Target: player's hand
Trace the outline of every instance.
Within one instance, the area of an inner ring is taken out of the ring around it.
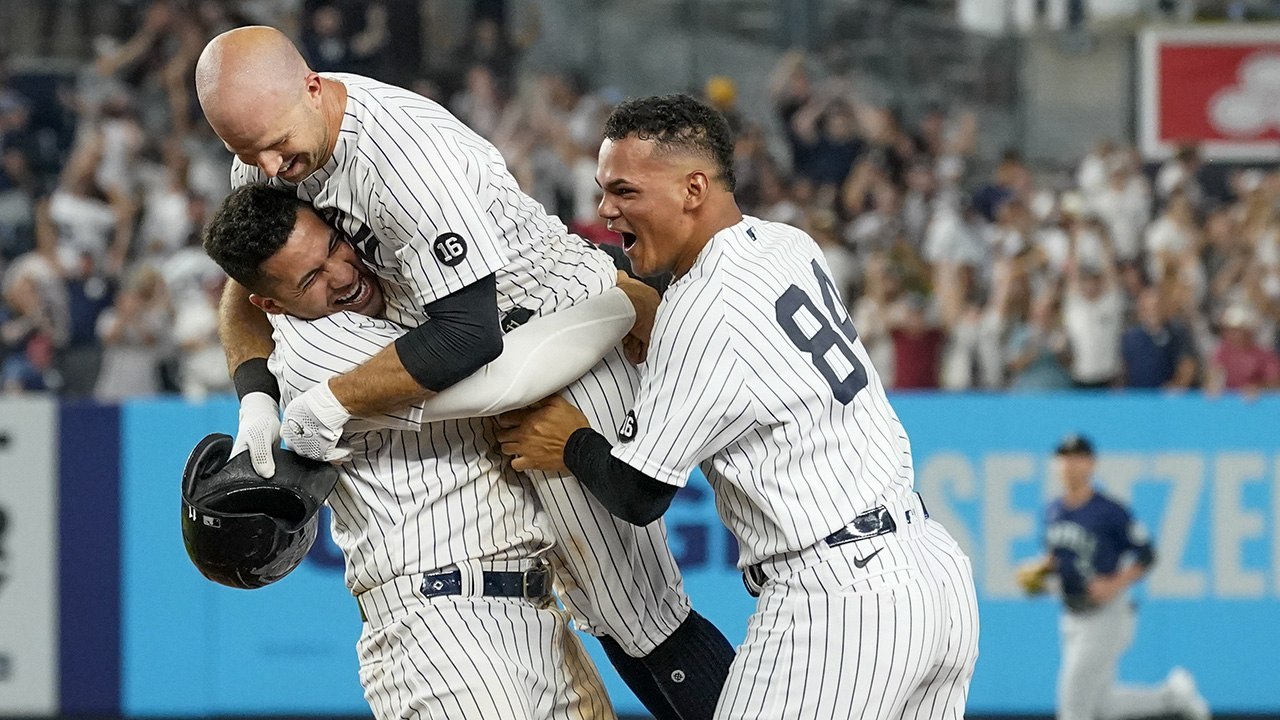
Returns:
[[[619,272],[617,286],[625,292],[635,308],[636,319],[631,330],[623,340],[623,349],[629,361],[638,365],[645,360],[660,298],[656,291],[644,283],[631,278],[625,272]]]
[[[275,467],[272,449],[279,444],[281,437],[281,427],[280,412],[277,401],[264,392],[252,392],[245,395],[240,404],[238,429],[231,453],[233,457],[246,450],[250,452],[253,469],[264,478],[274,477]]]
[[[295,452],[311,459],[329,462],[343,462],[351,456],[350,449],[337,447],[344,425],[352,417],[333,394],[327,381],[316,385],[300,395],[286,406],[280,433],[287,445]]]
[[[1052,571],[1051,565],[1043,560],[1037,560],[1023,564],[1017,569],[1016,576],[1017,583],[1026,594],[1034,596],[1044,594],[1047,590],[1047,580]]]
[[[512,458],[512,468],[518,471],[533,469],[548,472],[568,472],[564,462],[564,451],[568,438],[578,429],[589,426],[587,419],[576,407],[556,394],[526,408],[502,414],[496,417],[500,428],[497,434],[502,453]]]

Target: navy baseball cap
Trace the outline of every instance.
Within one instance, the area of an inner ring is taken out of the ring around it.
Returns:
[[[1055,455],[1066,455],[1079,454],[1093,456],[1095,453],[1093,443],[1086,437],[1077,433],[1072,433],[1065,436],[1058,445],[1055,451]]]

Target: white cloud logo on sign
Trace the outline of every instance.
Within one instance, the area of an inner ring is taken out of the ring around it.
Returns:
[[[1272,128],[1280,129],[1280,54],[1260,52],[1249,57],[1242,63],[1238,71],[1238,84],[1219,91],[1209,103],[1209,119],[1217,129],[1225,134],[1235,136],[1257,136]]]

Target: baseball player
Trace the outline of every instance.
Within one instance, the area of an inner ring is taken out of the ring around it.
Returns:
[[[469,446],[493,446],[492,424],[477,420],[445,425],[439,418],[480,414],[489,405],[508,407],[511,382],[494,382],[512,368],[499,367],[488,378],[483,371],[406,410],[348,423],[343,439],[351,458],[340,465],[338,485],[327,501],[333,511],[333,535],[345,558],[347,586],[357,598],[366,623],[358,647],[365,696],[378,718],[610,718],[614,715],[600,679],[563,613],[551,602],[551,577],[540,558],[552,541],[532,489],[495,451],[476,456]],[[379,284],[348,242],[294,195],[251,184],[233,191],[211,221],[204,240],[209,254],[252,293],[253,302],[267,312],[275,329],[275,349],[269,362],[286,401],[370,358],[407,331],[379,316],[386,305]],[[536,364],[547,372],[533,374],[546,392],[576,378],[561,347],[586,348],[576,374],[584,372],[630,329],[633,313],[622,290],[612,290],[512,331],[502,356],[489,365]],[[447,432],[476,436],[477,442],[439,445]],[[328,289],[298,291],[318,269]],[[463,453],[473,466],[465,473],[453,470]],[[556,343],[529,341],[539,332]],[[358,301],[347,300],[358,285]]]
[[[1128,589],[1145,575],[1155,560],[1154,546],[1145,528],[1124,506],[1093,488],[1094,448],[1088,439],[1075,433],[1064,438],[1056,449],[1056,469],[1063,487],[1063,495],[1049,504],[1045,514],[1045,557],[1019,569],[1019,583],[1031,594],[1045,591],[1045,576],[1057,574],[1065,610],[1061,619],[1062,653],[1058,682],[1058,719],[1063,720],[1124,719],[1176,714],[1195,720],[1208,720],[1211,712],[1189,672],[1180,667],[1173,668],[1160,686],[1146,687],[1116,684],[1117,664],[1132,640],[1135,628],[1135,606],[1128,596]]]
[[[970,561],[914,494],[910,445],[840,299],[818,245],[799,229],[742,215],[733,197],[732,138],[722,115],[686,95],[628,100],[608,118],[596,176],[604,192],[599,212],[624,239],[624,248],[641,276],[671,271],[675,276],[660,305],[635,404],[614,441],[591,428],[579,409],[559,396],[500,418],[502,448],[516,468],[569,469],[611,512],[640,525],[660,517],[693,467],[700,466],[714,489],[721,517],[737,538],[748,587],[760,596],[718,705],[715,718],[961,718],[977,651],[978,620]]]
[[[369,360],[303,392],[285,406],[282,427],[266,360],[272,349],[271,326],[240,285],[231,284],[224,298],[220,322],[225,349],[242,399],[237,447],[253,453],[261,473],[270,474],[270,447],[281,433],[290,446],[310,457],[340,461],[348,450],[336,446],[349,419],[398,411],[453,385],[501,354],[501,328],[572,306],[615,285],[617,273],[608,257],[573,235],[520,190],[495,148],[433,102],[402,89],[353,74],[314,74],[284,35],[267,27],[231,30],[209,42],[196,67],[197,94],[211,126],[235,155],[233,186],[264,180],[311,203],[330,223],[351,238],[357,254],[382,283],[386,319],[411,329]],[[662,719],[710,717],[732,657],[732,647],[712,625],[691,609],[662,525],[638,529],[614,518],[569,475],[536,473],[535,486],[553,529],[560,595],[583,629],[599,637],[616,669],[650,711]],[[637,372],[618,349],[565,390],[603,432],[618,427],[635,391]],[[490,451],[481,421],[431,424],[432,445],[449,460],[436,469],[445,477],[468,473]],[[649,327],[639,322],[623,345],[635,361],[642,358]],[[367,284],[360,283],[338,301],[360,303]],[[465,522],[454,521],[450,531],[459,535],[473,531]]]

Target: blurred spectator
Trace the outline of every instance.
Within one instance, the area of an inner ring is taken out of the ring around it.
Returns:
[[[99,188],[95,178],[102,147],[101,135],[89,131],[79,142],[62,173],[59,184],[40,211],[38,217],[40,222],[38,240],[46,253],[53,258],[52,247],[68,248],[78,253],[90,253],[96,266],[104,268],[109,275],[118,275],[123,268],[131,241],[134,205],[127,192],[114,192],[109,195]]]
[[[0,314],[0,335],[5,351],[5,358],[0,377],[4,393],[31,391],[58,390],[62,383],[54,364],[56,348],[66,340],[65,307],[59,308],[56,303],[49,301],[47,281],[50,271],[41,269],[44,260],[31,256],[27,256],[32,262],[24,267],[14,266],[6,276],[4,284],[4,307]]]
[[[161,390],[160,368],[168,348],[172,323],[172,315],[162,277],[154,268],[144,265],[134,270],[117,297],[115,305],[101,314],[98,321],[97,334],[104,347],[103,359],[94,394],[99,401],[117,401],[134,396],[155,394]]]
[[[313,70],[320,72],[354,72],[364,74],[376,74],[370,63],[388,43],[389,34],[387,9],[381,1],[355,6],[363,10],[362,25],[358,32],[349,30],[348,16],[343,7],[336,3],[323,4],[312,10],[302,34],[302,50]]]
[[[1149,287],[1141,291],[1137,304],[1137,321],[1125,331],[1122,341],[1126,388],[1147,388],[1188,389],[1194,380],[1197,367],[1194,346],[1186,327],[1168,318],[1164,299],[1157,288]]]
[[[1256,343],[1257,319],[1253,309],[1242,305],[1233,305],[1223,313],[1221,343],[1210,359],[1205,388],[1211,392],[1219,392],[1224,389],[1241,391],[1253,396],[1262,390],[1271,390],[1280,386],[1280,358],[1274,349],[1262,347]]]
[[[1195,251],[1199,244],[1199,230],[1192,201],[1187,193],[1176,189],[1169,197],[1164,211],[1158,219],[1147,228],[1145,245],[1149,275],[1153,278],[1163,277],[1167,271],[1175,271],[1180,267],[1182,257]]]
[[[946,333],[929,315],[927,300],[919,294],[910,294],[904,300],[902,317],[889,319],[889,334],[893,342],[895,363],[894,368],[894,389],[938,389],[942,355],[946,340]]]
[[[97,331],[99,316],[115,303],[116,282],[97,265],[92,254],[68,249],[61,254],[65,271],[70,324],[69,341],[61,355],[59,364],[65,384],[62,392],[69,397],[87,397],[93,394],[101,364],[102,346],[98,339]]]
[[[1174,193],[1182,193],[1195,209],[1201,209],[1205,201],[1205,193],[1199,178],[1199,174],[1203,164],[1201,160],[1198,146],[1193,143],[1181,145],[1175,154],[1162,164],[1156,176],[1155,184],[1156,198],[1162,202],[1168,201]]]
[[[746,123],[737,105],[737,86],[730,77],[722,75],[709,77],[704,85],[704,96],[707,102],[724,116],[729,125],[730,129],[736,137],[743,131]]]
[[[1006,372],[1009,378],[1009,387],[1014,390],[1065,390],[1074,386],[1067,368],[1070,362],[1070,347],[1066,332],[1062,326],[1055,293],[1051,291],[1042,293],[1031,301],[1026,317],[1012,319],[1005,344]]]
[[[468,68],[478,65],[484,66],[496,77],[509,81],[515,74],[516,52],[501,21],[492,16],[482,15],[474,19],[469,33],[470,37],[468,41],[461,44],[454,62],[455,67]]]
[[[1146,179],[1142,176],[1136,155],[1129,149],[1114,152],[1106,159],[1107,183],[1089,199],[1091,211],[1101,218],[1108,228],[1116,258],[1122,261],[1131,261],[1138,257],[1142,248],[1142,233],[1150,218],[1150,191]]]
[[[1106,256],[1101,265],[1081,265],[1079,257],[1074,255],[1068,261],[1065,278],[1066,286],[1063,307],[1063,322],[1070,344],[1072,355],[1071,375],[1077,387],[1087,389],[1098,389],[1110,387],[1119,379],[1122,371],[1120,345],[1124,322],[1124,300],[1119,282],[1114,254],[1109,243],[1104,242]]]
[[[1028,198],[1031,188],[1031,178],[1020,154],[1013,150],[1007,150],[1003,155],[1000,163],[995,170],[993,181],[979,189],[974,195],[972,202],[976,210],[989,222],[994,222],[1001,205],[1014,198]]]
[[[225,279],[216,274],[210,274],[197,293],[190,293],[183,302],[177,304],[173,334],[179,353],[179,368],[181,392],[185,398],[195,401],[203,400],[210,393],[229,392],[233,389],[218,331],[217,311]]]
[[[7,58],[0,54],[0,261],[13,259],[34,248],[34,210],[32,199],[36,190],[36,179],[31,167],[34,140],[29,127],[30,110],[27,100],[10,87],[7,71]]]

